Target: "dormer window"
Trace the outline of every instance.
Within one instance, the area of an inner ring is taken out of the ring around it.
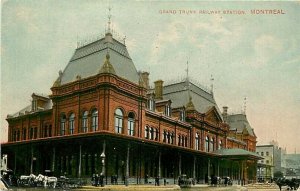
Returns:
[[[165,115],[167,116],[171,116],[171,108],[169,104],[168,103],[165,107]]]
[[[218,149],[222,149],[223,146],[222,141],[223,140],[219,140],[219,144]]]
[[[185,121],[185,119],[186,115],[185,110],[181,110],[180,113],[180,119],[181,121]]]
[[[37,101],[38,100],[34,99],[32,101],[32,111],[36,111],[37,109]]]
[[[148,101],[148,109],[152,111],[156,110],[155,109],[155,103],[153,99],[151,97]]]

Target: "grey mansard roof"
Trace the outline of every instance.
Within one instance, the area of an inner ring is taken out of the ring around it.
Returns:
[[[245,114],[234,114],[232,115],[228,115],[227,118],[227,123],[229,124],[230,128],[230,130],[235,130],[239,133],[241,133],[245,130],[247,131],[249,135],[254,136],[255,136],[254,130],[253,130],[248,121]]]
[[[168,85],[167,85],[163,87],[163,95],[164,99],[170,99],[172,102],[172,107],[175,108],[186,106],[189,101],[189,95],[191,96],[193,104],[194,104],[196,110],[201,113],[205,113],[213,107],[215,107],[220,117],[222,118],[222,115],[217,105],[212,93],[209,92],[201,88],[190,82],[189,83],[189,89],[188,87],[188,83],[185,81],[177,83]]]
[[[128,53],[126,46],[118,41],[112,38],[112,34],[106,34],[106,37],[76,49],[71,59],[66,67],[63,72],[61,78],[61,85],[71,82],[76,80],[76,76],[80,76],[81,78],[85,78],[96,75],[98,74],[105,60],[107,52],[110,56],[110,61],[117,75],[134,83],[139,84],[139,76],[134,64]]]
[[[50,97],[42,94],[33,93],[33,95],[45,98],[48,100],[43,104],[43,106],[38,108],[38,110],[34,111],[32,111],[32,104],[31,104],[27,106],[15,113],[10,115],[7,115],[7,118],[13,118],[18,117],[24,115],[31,114],[33,113],[47,110],[52,109],[53,104],[51,99],[48,98]]]

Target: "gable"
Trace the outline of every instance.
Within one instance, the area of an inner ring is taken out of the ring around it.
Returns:
[[[222,122],[222,119],[215,107],[213,106],[214,107],[210,107],[212,108],[208,110],[205,114],[205,119],[210,122],[215,124],[218,123]]]

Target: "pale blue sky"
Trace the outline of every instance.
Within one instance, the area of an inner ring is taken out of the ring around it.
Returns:
[[[214,76],[214,94],[220,109],[226,104],[229,108],[229,112],[240,112],[243,105],[244,96],[247,96],[247,118],[257,134],[259,143],[264,144],[276,138],[282,147],[287,147],[289,152],[294,152],[295,148],[300,152],[300,144],[297,143],[300,136],[300,33],[300,2],[196,2],[127,1],[110,1],[112,8],[112,18],[113,28],[123,36],[126,35],[126,43],[130,54],[138,70],[150,71],[151,81],[162,79],[168,82],[185,77],[186,60],[188,56],[190,65],[190,77],[206,86],[210,86],[210,75]],[[7,126],[5,119],[6,115],[14,113],[30,104],[32,92],[50,94],[50,88],[57,77],[59,70],[63,70],[75,50],[78,39],[83,41],[104,33],[107,21],[107,13],[108,1],[82,0],[49,1],[41,0],[33,0],[21,1],[11,0],[2,2],[1,49],[1,140],[6,140]],[[197,12],[201,10],[240,10],[245,11],[246,15],[206,14],[179,14],[179,10],[193,10]],[[281,15],[250,15],[251,9],[282,9],[285,14]],[[176,10],[176,14],[160,14],[160,10]]]

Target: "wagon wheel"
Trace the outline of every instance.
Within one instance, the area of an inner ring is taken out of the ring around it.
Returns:
[[[17,180],[17,185],[19,188],[22,184],[22,182],[19,177]]]

